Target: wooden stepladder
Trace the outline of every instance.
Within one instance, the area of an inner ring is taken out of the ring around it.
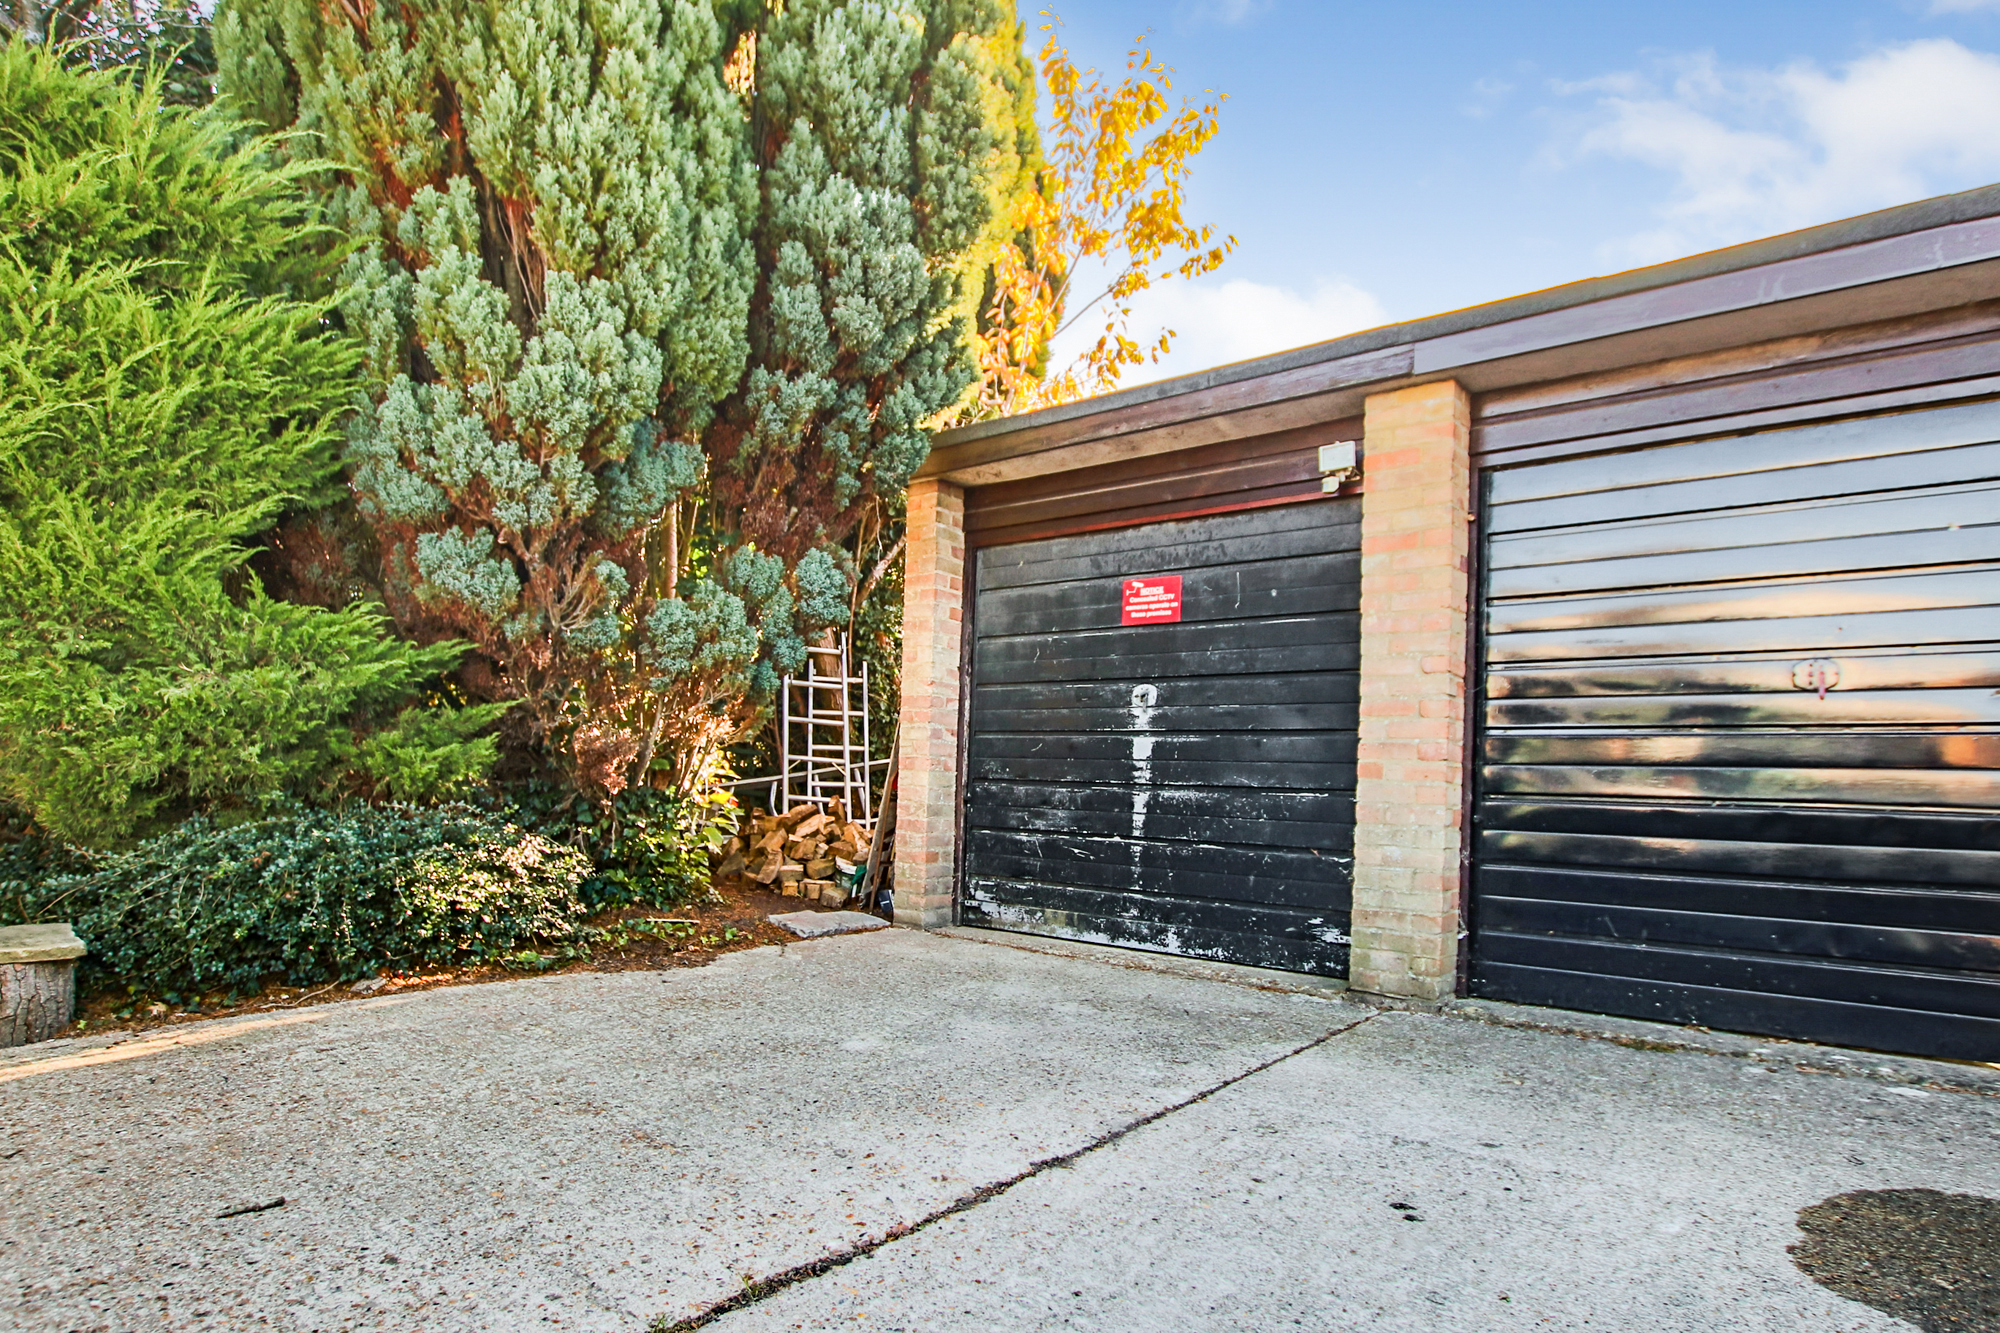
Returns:
[[[855,670],[845,635],[839,635],[828,644],[809,647],[805,674],[783,678],[779,698],[780,788],[774,810],[785,811],[804,801],[825,807],[838,798],[853,821],[865,827],[873,826],[869,723],[869,671],[865,660]]]

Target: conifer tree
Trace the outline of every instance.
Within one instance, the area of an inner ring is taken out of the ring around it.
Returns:
[[[839,543],[871,497],[900,488],[928,449],[923,423],[967,386],[962,259],[991,219],[993,37],[1013,26],[993,0],[734,0],[446,0],[420,7],[312,0],[231,0],[216,26],[224,91],[271,127],[307,130],[339,169],[329,184],[331,206],[358,241],[342,309],[366,345],[372,386],[346,447],[356,501],[380,539],[389,606],[416,636],[464,635],[484,658],[463,676],[475,693],[521,700],[522,737],[583,791],[615,792],[669,753],[686,769],[741,728],[782,672],[801,666],[807,637],[847,617],[853,570]]]
[[[163,71],[143,81],[68,67],[59,53],[17,41],[0,46],[0,797],[70,841],[115,844],[189,808],[323,793],[354,769],[420,796],[477,776],[493,758],[493,742],[466,739],[491,713],[432,717],[413,709],[400,724],[366,735],[460,655],[452,644],[420,649],[387,636],[380,611],[361,603],[330,610],[273,601],[246,570],[253,538],[290,505],[322,493],[338,466],[332,449],[358,350],[325,328],[323,304],[295,298],[326,285],[307,246],[312,214],[295,179],[218,115],[161,106]]]
[[[357,243],[341,308],[365,345],[371,389],[351,425],[346,454],[357,504],[377,534],[388,601],[400,625],[420,638],[464,635],[483,655],[465,679],[476,693],[519,700],[524,737],[579,786],[618,791],[640,747],[630,715],[646,698],[633,650],[652,602],[655,528],[668,503],[700,481],[699,433],[742,370],[753,267],[744,234],[755,196],[736,100],[722,83],[725,30],[707,5],[668,0],[483,0],[419,6],[244,0],[219,14],[217,34],[227,93],[270,126],[302,129],[340,170],[330,184],[330,208]]]

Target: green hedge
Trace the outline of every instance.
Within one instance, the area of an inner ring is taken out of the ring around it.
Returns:
[[[371,975],[377,971],[490,961],[534,945],[577,941],[586,913],[578,891],[594,870],[584,853],[467,807],[358,806],[336,811],[305,809],[225,827],[197,817],[126,852],[90,852],[23,838],[0,848],[0,923],[68,919],[91,949],[78,980],[86,991],[112,987],[181,1004],[211,993],[247,994],[274,980],[305,986]]]
[[[483,799],[511,821],[559,843],[578,848],[589,857],[595,869],[578,891],[590,912],[629,906],[669,908],[710,888],[710,858],[736,829],[738,809],[726,792],[690,797],[646,787],[629,787],[601,805],[580,798],[549,783],[525,783],[504,793],[490,792]]]

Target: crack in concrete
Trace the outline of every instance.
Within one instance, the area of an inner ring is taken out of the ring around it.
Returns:
[[[984,1185],[915,1221],[893,1227],[878,1237],[864,1240],[820,1258],[760,1279],[747,1280],[742,1291],[675,1322],[661,1314],[649,1327],[649,1333],[687,1333],[708,1326],[724,1316],[756,1304],[794,1286],[844,1266],[959,1213],[966,1212],[1049,1170],[1065,1167],[1138,1131],[1366,1024],[1379,1015],[1372,1012],[1179,1101],[1156,1110],[1109,1131],[1071,1151],[1034,1162],[1016,1175]]]

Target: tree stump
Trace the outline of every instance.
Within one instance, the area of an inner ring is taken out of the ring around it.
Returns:
[[[68,1026],[74,1017],[74,961],[88,951],[68,924],[41,924],[0,929],[0,1048],[48,1040]]]

